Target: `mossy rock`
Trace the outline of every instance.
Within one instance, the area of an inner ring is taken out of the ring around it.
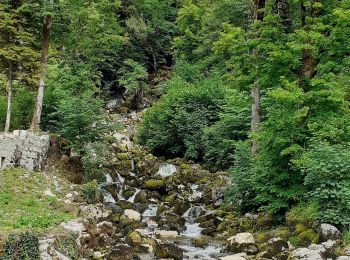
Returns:
[[[191,166],[187,164],[181,164],[180,167],[182,170],[191,169]]]
[[[165,181],[160,179],[149,179],[151,180],[147,180],[144,184],[144,188],[151,190],[160,190],[165,188]]]
[[[172,204],[174,203],[175,199],[175,195],[168,195],[165,199],[166,202]]]
[[[126,242],[131,245],[138,245],[142,243],[142,238],[140,234],[136,231],[133,231],[129,233],[126,238]]]
[[[198,237],[194,239],[193,238],[193,243],[195,247],[204,248],[208,246],[209,242],[207,237],[205,236],[201,236],[199,237]]]
[[[243,217],[240,222],[239,228],[240,226],[241,230],[246,232],[254,230],[253,229],[254,225],[252,220],[246,217]]]
[[[261,213],[263,214],[259,214],[257,219],[256,222],[256,226],[260,228],[268,228],[272,226],[273,224],[273,216],[271,214],[267,213]]]
[[[127,153],[118,153],[117,156],[118,159],[121,160],[128,160],[129,158],[129,154]]]

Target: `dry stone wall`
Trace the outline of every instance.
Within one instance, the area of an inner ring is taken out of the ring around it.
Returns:
[[[11,133],[0,133],[0,170],[9,167],[22,167],[28,170],[43,170],[47,159],[50,147],[50,136],[46,134],[35,134],[25,130],[16,130]]]

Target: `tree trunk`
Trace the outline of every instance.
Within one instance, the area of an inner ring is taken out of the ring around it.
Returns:
[[[7,113],[5,127],[5,132],[9,132],[10,128],[11,120],[12,108],[12,104],[13,86],[13,72],[12,63],[11,61],[9,66],[8,81],[8,88],[7,95],[8,99],[7,106]]]
[[[251,93],[252,100],[251,121],[251,130],[252,134],[256,133],[258,131],[260,123],[261,123],[260,106],[260,86],[257,85],[252,88]],[[265,7],[265,0],[254,0],[254,20],[257,21],[262,21],[264,17],[264,13],[262,9]],[[256,155],[259,149],[259,145],[257,141],[253,137],[251,150],[252,154],[252,155]],[[257,54],[257,51],[254,51],[255,54]]]
[[[252,108],[251,113],[252,111],[251,118],[251,129],[252,133],[256,133],[258,131],[259,125],[261,121],[260,108],[260,88],[258,85],[251,90],[251,96],[253,100]],[[253,140],[252,147],[252,154],[254,155],[258,152],[259,148],[258,142],[255,140]]]
[[[45,84],[46,70],[48,59],[49,44],[52,27],[52,19],[51,15],[49,15],[44,18],[43,35],[41,55],[40,65],[39,84],[36,101],[35,108],[30,129],[31,131],[36,132],[40,131],[40,125],[42,109],[43,104],[44,92]]]

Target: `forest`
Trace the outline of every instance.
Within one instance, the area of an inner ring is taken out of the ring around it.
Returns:
[[[81,185],[102,184],[107,172],[113,172],[113,156],[121,158],[121,152],[114,154],[111,133],[125,127],[111,118],[117,115],[135,114],[134,131],[130,140],[153,156],[172,161],[180,160],[179,167],[185,171],[185,164],[198,165],[215,179],[215,174],[225,172],[229,176],[225,183],[224,202],[218,209],[240,217],[251,213],[270,217],[273,228],[294,225],[287,240],[297,247],[320,242],[316,227],[324,223],[333,225],[342,232],[343,241],[339,248],[350,242],[350,20],[350,0],[92,0],[1,0],[0,5],[0,126],[7,133],[17,129],[38,133],[49,133],[59,137],[64,154],[77,157],[83,173]],[[142,187],[150,186],[168,201],[170,194],[163,191],[177,181],[166,182],[168,186],[163,188],[157,178],[145,182]],[[280,256],[260,259],[295,259]],[[207,178],[205,174],[198,180],[203,182]],[[137,152],[128,150],[129,156]],[[301,259],[327,259],[314,257]],[[238,227],[245,229],[241,221]]]

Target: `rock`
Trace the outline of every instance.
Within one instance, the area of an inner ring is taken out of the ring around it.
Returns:
[[[223,204],[224,200],[224,193],[226,188],[224,187],[217,187],[219,188],[214,188],[212,191],[211,198],[212,196],[212,200],[214,204],[214,206],[218,207],[219,206]]]
[[[128,226],[131,228],[138,228],[142,227],[141,219],[141,214],[138,212],[132,209],[126,209],[120,217],[119,222],[120,227],[123,228]]]
[[[331,251],[333,250],[337,243],[337,242],[333,240],[329,240],[320,244],[325,247],[324,248]]]
[[[176,231],[159,230],[156,230],[155,233],[156,236],[163,239],[172,238],[179,236],[179,233]]]
[[[111,100],[107,103],[106,108],[109,110],[113,110],[121,106],[124,102],[125,101],[121,98],[116,98],[118,99]]]
[[[251,255],[258,253],[259,250],[255,242],[253,235],[251,233],[245,232],[247,233],[239,233],[231,238],[227,239],[228,243],[227,248],[228,251],[232,251],[234,253],[239,253],[243,252],[249,254],[253,254]]]
[[[274,239],[270,239],[267,243],[267,252],[273,256],[274,256],[289,249],[289,247],[287,241],[280,238],[272,238]]]
[[[98,222],[97,226],[96,226],[100,233],[106,234],[108,235],[112,235],[113,233],[113,224],[110,222],[104,221],[99,223]]]
[[[130,219],[134,221],[140,221],[141,219],[141,214],[138,212],[134,210],[130,209],[127,209],[124,211],[124,215],[129,219]]]
[[[164,180],[150,179],[151,180],[147,180],[144,184],[143,186],[145,189],[154,190],[160,190],[165,189],[165,187],[166,185]]]
[[[243,253],[238,253],[240,254],[236,254],[223,257],[220,257],[219,260],[246,260],[248,258],[247,254]]]
[[[186,202],[183,200],[179,198],[177,198],[176,200],[175,198],[173,212],[179,215],[183,215],[189,208],[190,210],[190,206],[192,206],[187,202]]]
[[[50,189],[48,189],[44,191],[44,195],[50,197],[56,197],[52,192]]]
[[[80,210],[86,215],[87,215],[92,218],[93,218],[98,221],[109,219],[113,214],[113,213],[112,209],[109,208],[104,205],[99,203],[100,204],[94,204],[84,205],[80,206]]]
[[[323,258],[320,253],[316,250],[311,250],[307,248],[299,248],[293,251],[292,251],[291,255],[292,259],[312,260],[323,260]]]
[[[201,236],[193,239],[193,243],[195,247],[205,248],[208,244],[209,242],[207,237],[205,236]]]
[[[335,260],[350,260],[350,256],[340,256]]]
[[[69,231],[75,233],[81,233],[87,230],[83,222],[83,220],[79,220],[79,219],[77,220],[73,220],[66,222],[62,222],[60,225],[60,226]]]
[[[138,245],[142,243],[142,238],[140,234],[136,231],[133,231],[129,233],[126,238],[126,242],[131,245]]]
[[[312,244],[307,248],[310,250],[316,251],[317,252],[325,259],[332,259],[336,258],[336,255],[329,250],[326,249],[323,245],[319,244]]]
[[[177,246],[173,244],[158,244],[156,247],[154,252],[156,257],[161,258],[178,260],[182,260],[183,258],[183,253],[181,249]]]
[[[324,242],[328,240],[336,240],[341,239],[341,233],[335,226],[328,224],[321,224],[320,231],[320,238],[321,242]]]
[[[111,251],[111,252],[107,258],[107,259],[112,260],[118,260],[133,259],[134,255],[134,251],[132,247],[128,245],[124,244],[120,245],[118,245],[112,248]]]

